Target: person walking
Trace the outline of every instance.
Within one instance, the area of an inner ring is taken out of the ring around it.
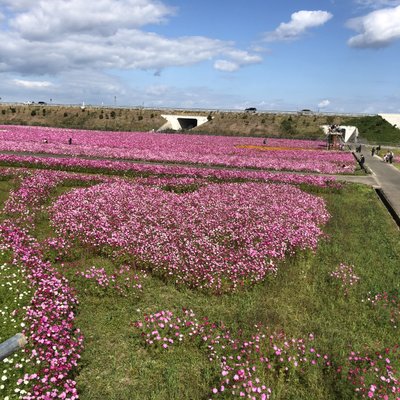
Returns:
[[[360,157],[359,163],[361,168],[364,169],[365,157],[364,158],[363,154],[361,154]]]
[[[375,147],[372,147],[371,152],[371,156],[373,157],[375,153],[376,150]]]

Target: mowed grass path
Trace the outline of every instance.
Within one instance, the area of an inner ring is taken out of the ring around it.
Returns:
[[[85,336],[85,348],[76,378],[81,400],[109,399],[115,400],[154,399],[209,399],[212,387],[218,382],[218,369],[198,347],[186,344],[163,351],[156,351],[145,347],[142,340],[132,326],[132,322],[142,318],[144,313],[185,308],[192,308],[199,318],[206,316],[212,321],[223,322],[233,332],[243,331],[245,337],[254,333],[254,324],[261,322],[278,331],[282,330],[290,337],[307,337],[310,332],[316,336],[316,347],[323,353],[329,354],[336,365],[342,365],[350,351],[378,350],[398,344],[398,330],[375,309],[365,302],[369,293],[385,292],[398,292],[400,280],[400,236],[397,228],[371,188],[355,185],[347,185],[341,190],[303,188],[325,198],[332,217],[325,229],[328,236],[320,245],[316,254],[302,252],[282,263],[277,276],[251,289],[233,295],[213,296],[175,286],[150,275],[145,281],[142,295],[122,297],[111,291],[88,290],[83,281],[76,278],[75,272],[93,266],[102,267],[111,272],[115,267],[112,261],[82,249],[75,249],[69,260],[57,265],[77,289],[80,302],[77,321]],[[338,375],[320,370],[303,380],[287,382],[277,386],[272,399],[355,399],[355,393],[345,380],[338,379]],[[345,296],[329,275],[341,263],[352,265],[361,281]],[[37,237],[44,237],[50,234],[47,217],[44,213],[37,225]],[[0,188],[5,193],[10,186],[10,182],[0,182]],[[59,187],[55,196],[71,187]]]

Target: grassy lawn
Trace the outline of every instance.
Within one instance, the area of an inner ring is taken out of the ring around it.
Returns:
[[[166,350],[146,347],[133,322],[160,310],[192,309],[198,318],[206,317],[247,338],[253,334],[255,324],[263,323],[274,331],[284,331],[288,337],[306,337],[312,332],[315,336],[315,346],[323,354],[329,354],[336,368],[344,364],[350,351],[379,351],[398,343],[398,331],[390,322],[385,311],[369,304],[366,298],[380,292],[400,293],[400,237],[398,229],[372,189],[359,185],[346,185],[341,189],[333,190],[309,187],[303,189],[324,197],[332,217],[325,229],[328,238],[321,242],[315,255],[309,251],[300,252],[282,263],[276,276],[253,288],[229,295],[215,296],[175,286],[149,274],[143,281],[143,291],[122,296],[109,288],[102,289],[77,276],[76,272],[96,266],[111,272],[120,266],[119,262],[81,248],[72,249],[64,261],[55,264],[76,288],[80,302],[76,324],[81,328],[85,337],[85,348],[76,377],[81,400],[186,399],[209,399],[211,390],[218,382],[218,363],[209,361],[205,350],[189,341]],[[320,368],[307,373],[304,377],[277,378],[272,399],[355,399],[354,390],[345,379],[339,379],[337,374]],[[355,274],[361,278],[345,295],[341,287],[329,274],[341,263],[354,266]],[[45,212],[37,222],[36,236],[41,239],[52,234]],[[12,181],[0,181],[0,201],[4,200],[12,185]],[[52,198],[71,189],[71,183],[57,188]],[[0,325],[0,337],[4,328]]]

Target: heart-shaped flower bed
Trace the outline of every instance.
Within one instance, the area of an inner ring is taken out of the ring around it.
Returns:
[[[322,199],[304,192],[290,185],[259,184],[255,183],[210,185],[202,187],[198,191],[179,195],[134,183],[118,182],[101,184],[88,188],[78,189],[63,195],[56,201],[51,210],[52,222],[60,235],[70,240],[78,240],[96,248],[106,246],[121,252],[131,254],[150,265],[152,270],[164,276],[173,278],[176,283],[221,292],[263,280],[270,272],[277,272],[274,260],[283,258],[286,254],[294,252],[296,248],[316,248],[317,242],[323,233],[320,227],[330,218]]]

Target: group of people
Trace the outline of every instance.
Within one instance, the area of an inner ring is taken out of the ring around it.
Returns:
[[[384,162],[392,164],[393,162],[394,157],[394,153],[390,150],[388,150],[384,156],[383,159]],[[381,150],[381,146],[379,145],[375,148],[376,147],[372,147],[371,151],[371,155],[374,156],[375,154],[379,155],[379,151]]]
[[[341,128],[341,126],[336,124],[334,124],[329,126],[328,131],[330,133],[336,133],[345,134],[346,130],[345,128]]]
[[[384,162],[392,164],[394,156],[393,152],[391,151],[389,151],[384,155],[383,160]]]
[[[376,147],[372,147],[371,152],[371,156],[373,156],[376,154],[374,153],[379,153],[380,149],[381,151],[381,146],[379,145],[375,148]]]

